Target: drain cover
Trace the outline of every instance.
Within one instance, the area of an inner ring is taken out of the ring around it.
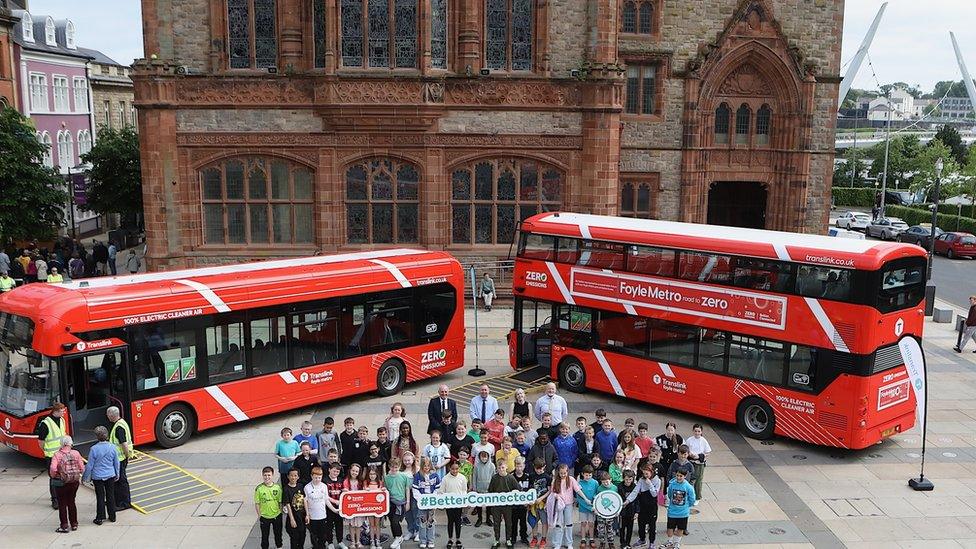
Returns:
[[[910,458],[915,459],[919,458],[921,456],[917,453],[907,453],[906,456]]]
[[[690,514],[695,515],[700,513],[699,509],[693,508],[690,510]]]
[[[746,512],[743,508],[734,507],[729,509],[729,512],[735,514],[743,514]]]
[[[784,529],[776,527],[768,529],[769,533],[770,533],[774,535],[782,535],[786,533]]]
[[[724,529],[720,531],[723,535],[730,536],[735,536],[739,534],[739,531],[734,529]]]
[[[803,455],[792,455],[793,459],[798,460],[806,460],[807,458],[807,456]]]
[[[945,457],[949,458],[953,458],[957,457],[957,454],[952,452],[944,452],[941,454]]]
[[[868,455],[868,457],[873,458],[880,458],[884,456],[882,454],[872,453]]]
[[[760,442],[761,445],[771,446],[775,444],[775,442],[773,441],[765,440]]]

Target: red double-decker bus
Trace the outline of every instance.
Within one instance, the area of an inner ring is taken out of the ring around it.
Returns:
[[[765,439],[777,434],[822,445],[859,449],[914,426],[915,401],[897,344],[903,336],[922,337],[926,255],[918,246],[738,228],[567,213],[545,213],[523,221],[514,274],[515,314],[509,341],[512,367],[542,364],[570,391],[598,390],[738,424],[746,435]]]
[[[32,431],[56,400],[67,404],[69,429],[77,445],[92,440],[94,427],[105,423],[105,408],[117,404],[131,423],[135,444],[153,442],[168,448],[184,443],[193,432],[373,390],[385,395],[396,393],[408,382],[440,375],[463,365],[463,274],[459,263],[446,253],[396,249],[391,250],[253,263],[180,271],[88,279],[62,284],[29,284],[2,295],[0,304],[0,440],[8,446],[38,457],[42,455]]]

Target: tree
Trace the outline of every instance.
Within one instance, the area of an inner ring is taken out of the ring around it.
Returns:
[[[967,151],[967,147],[963,142],[959,132],[953,127],[947,125],[943,125],[936,134],[934,139],[939,141],[945,145],[951,150],[951,154],[958,164],[962,165],[966,163]]]
[[[950,148],[936,138],[931,141],[913,160],[913,174],[910,186],[912,191],[927,190],[926,195],[930,201],[935,198],[932,194],[936,177],[935,162],[941,158],[943,162],[943,169],[940,179],[940,200],[953,196],[959,192],[958,184],[953,183],[958,179],[954,176],[959,170],[959,166],[952,154]]]
[[[941,81],[937,82],[932,93],[924,95],[923,98],[936,99],[940,99],[948,93],[948,97],[967,97],[967,92],[962,80],[956,81],[949,80],[951,81]]]
[[[81,157],[82,161],[92,165],[85,173],[88,178],[87,201],[84,209],[102,214],[115,213],[130,217],[142,214],[143,210],[140,160],[138,136],[131,127],[116,130],[103,127],[97,133],[97,141],[92,149]]]
[[[54,169],[42,165],[42,158],[48,147],[40,143],[30,122],[14,109],[7,107],[0,110],[0,233],[5,241],[11,239],[49,238],[63,222],[68,199],[65,182]]]
[[[833,186],[838,187],[861,187],[867,184],[865,177],[867,164],[864,160],[866,152],[857,150],[852,147],[845,151],[844,156],[845,161],[834,170]]]
[[[918,138],[914,135],[909,134],[896,137],[891,140],[889,150],[887,188],[900,188],[904,186],[911,186],[912,176],[915,170],[914,159],[920,152],[921,148]],[[885,143],[883,141],[868,149],[866,156],[872,163],[868,174],[880,182],[883,176]]]

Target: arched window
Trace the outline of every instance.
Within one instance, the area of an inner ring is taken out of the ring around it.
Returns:
[[[747,104],[742,104],[738,109],[736,113],[736,121],[735,125],[736,135],[736,144],[749,144],[749,138],[751,118],[751,111]]]
[[[46,45],[51,46],[57,46],[56,37],[56,29],[54,21],[52,17],[47,17],[45,21],[45,39]]]
[[[763,104],[757,112],[756,121],[756,145],[768,145],[770,141],[771,125],[771,109],[768,104]]]
[[[227,0],[227,18],[228,24],[230,68],[235,69],[260,68],[276,67],[277,63],[277,37],[276,0]]]
[[[623,6],[622,15],[622,32],[627,33],[633,33],[637,32],[637,8],[635,2],[631,1],[626,1]]]
[[[75,38],[75,28],[72,21],[68,20],[65,26],[65,33],[66,47],[69,49],[76,49]]]
[[[483,160],[455,169],[452,175],[452,243],[457,244],[492,244],[509,245],[513,240],[517,221],[544,211],[554,211],[560,208],[565,175],[558,169],[531,160],[511,159]]]
[[[715,112],[714,135],[714,142],[717,144],[729,144],[729,139],[730,120],[731,112],[729,106],[725,103],[721,103]]]
[[[535,14],[535,0],[486,0],[485,5],[486,32],[485,47],[486,66],[490,69],[521,71],[532,70],[533,41],[535,29],[533,22]]]
[[[343,67],[394,68],[416,68],[418,64],[418,0],[341,0],[341,59]]]
[[[23,41],[34,43],[33,24],[32,18],[29,13],[25,11],[22,15],[21,20],[22,29],[23,33]]]
[[[447,47],[448,42],[447,29],[447,8],[448,0],[431,0],[430,4],[431,10],[431,64],[433,68],[447,69]]]
[[[420,181],[418,168],[410,163],[390,158],[371,158],[349,166],[346,171],[347,238],[349,243],[375,244],[418,243],[419,230],[419,193]]]
[[[651,1],[645,1],[640,5],[639,14],[639,33],[647,35],[653,34],[653,19],[654,3]]]
[[[44,152],[42,154],[42,163],[49,168],[54,166],[53,157],[53,147],[52,140],[48,132],[45,131],[40,134],[38,138],[41,144],[45,146]]]
[[[72,133],[67,130],[57,132],[57,140],[58,152],[57,165],[63,170],[69,167],[73,167],[77,164],[74,160],[74,151]]]
[[[312,190],[313,173],[308,168],[283,159],[254,156],[247,156],[223,160],[202,170],[200,176],[203,218],[203,238],[205,244],[220,245],[256,245],[267,246],[281,244],[300,245],[314,243]]]
[[[326,65],[326,51],[327,47],[326,36],[326,0],[314,0],[312,17],[314,34],[314,68],[324,68]]]
[[[619,215],[625,217],[652,218],[651,198],[652,188],[652,184],[646,180],[640,179],[641,180],[627,181],[622,183],[620,194],[620,206]]]
[[[87,130],[80,130],[77,135],[78,149],[79,157],[91,151],[92,145],[90,132]]]

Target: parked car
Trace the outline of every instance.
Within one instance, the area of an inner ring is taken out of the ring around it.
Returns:
[[[859,212],[849,211],[842,214],[835,222],[836,227],[852,230],[859,230],[864,231],[871,222],[871,218],[870,214]]]
[[[976,257],[976,238],[973,234],[961,232],[948,232],[936,237],[934,250],[936,254],[942,254],[951,259],[957,257]]]
[[[905,231],[909,228],[907,224],[899,218],[893,217],[888,217],[884,218],[880,218],[874,221],[867,226],[866,233],[869,236],[881,238],[883,240],[891,240],[897,237],[901,233]]]
[[[931,240],[931,235],[930,224],[924,225],[916,225],[897,235],[897,240],[900,242],[915,244],[928,250]],[[945,232],[937,227],[935,233],[937,238]]]

